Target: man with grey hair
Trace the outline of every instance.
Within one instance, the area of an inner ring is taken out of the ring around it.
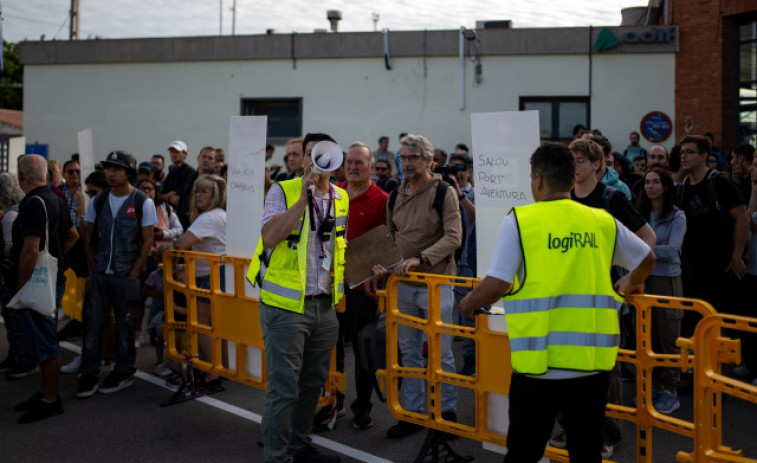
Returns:
[[[397,275],[406,276],[412,271],[455,276],[456,272],[454,253],[461,243],[462,229],[458,198],[454,189],[442,180],[441,176],[430,172],[434,150],[428,139],[419,135],[409,134],[401,139],[401,162],[404,178],[398,189],[390,195],[387,206],[387,224],[404,259],[394,270]],[[403,313],[428,320],[428,288],[424,283],[406,282],[399,285],[397,295],[398,309]],[[399,346],[403,367],[424,368],[422,355],[423,331],[401,324],[398,328]],[[422,413],[427,402],[422,379],[403,378],[400,395],[403,408],[408,411]],[[457,389],[451,385],[445,383],[442,387],[442,418],[449,421],[456,421]],[[441,318],[444,323],[453,324],[453,292],[451,286],[442,286],[440,302]],[[456,372],[452,350],[452,336],[442,336],[440,351],[431,355],[441,355],[443,371]],[[421,430],[422,426],[404,421],[400,421],[387,431],[387,438],[401,438]],[[375,286],[378,279],[388,275],[389,271],[377,264],[373,269],[377,278],[372,280]]]
[[[64,254],[70,249],[78,238],[78,234],[71,221],[68,209],[64,202],[50,190],[47,180],[47,167],[45,159],[37,155],[26,155],[19,159],[18,168],[19,185],[26,195],[19,205],[19,213],[13,225],[13,237],[12,256],[15,272],[5,284],[7,288],[21,289],[32,276],[40,251],[46,249],[59,263],[57,275],[58,281],[63,281],[62,266]],[[58,392],[58,384],[61,354],[57,336],[57,313],[53,316],[47,316],[30,309],[19,309],[20,316],[25,318],[25,337],[35,364],[39,363],[41,372],[41,387],[31,398],[15,406],[13,410],[26,412],[19,418],[18,423],[32,423],[64,412]],[[4,306],[10,301],[3,293]],[[51,312],[57,312],[57,307],[51,307]]]

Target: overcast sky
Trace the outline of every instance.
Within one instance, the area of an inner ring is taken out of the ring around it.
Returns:
[[[400,1],[378,0],[333,0],[326,2],[303,0],[236,0],[236,34],[260,34],[271,28],[284,33],[294,32],[311,32],[316,28],[327,28],[326,9],[342,10],[343,16],[339,31],[370,31],[374,30],[373,13],[378,13],[377,28],[395,30],[457,29],[461,26],[474,28],[476,20],[511,19],[515,28],[535,27],[619,25],[621,20],[620,9],[630,6],[646,6],[646,0],[463,0],[444,2],[428,0]],[[230,35],[232,28],[232,0],[80,0],[80,39],[97,36],[107,38],[219,35],[221,1],[223,6],[223,35]],[[3,38],[8,41],[37,40],[44,34],[45,39],[67,39],[70,0],[2,0]]]

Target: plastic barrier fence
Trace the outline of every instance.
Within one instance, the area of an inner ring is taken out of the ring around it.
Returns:
[[[191,354],[198,353],[201,339],[209,339],[212,347],[212,358],[201,358],[192,362],[196,368],[208,372],[261,389],[266,389],[267,380],[263,336],[259,321],[259,307],[257,299],[247,296],[245,276],[250,259],[185,251],[165,252],[163,261],[165,313],[164,337],[167,344],[170,358],[179,363],[182,359],[182,349]],[[325,389],[327,393],[319,402],[319,407],[333,402],[336,390],[345,391],[345,375],[335,370],[335,350],[333,351],[329,375]],[[199,288],[195,283],[195,270],[198,262],[207,262],[210,267],[210,289]],[[175,309],[175,292],[183,294],[187,302],[187,321],[177,321]],[[174,278],[174,263],[182,257],[185,265],[186,284]],[[202,314],[198,312],[198,307],[205,313],[209,313],[210,324],[201,322]],[[225,288],[221,288],[221,268],[225,270]]]
[[[448,285],[472,288],[479,282],[475,279],[413,273],[406,277],[391,276],[385,290],[379,292],[381,310],[386,312],[387,348],[387,369],[377,372],[384,380],[390,412],[398,419],[503,447],[506,443],[508,394],[511,371],[509,344],[504,316],[490,315],[476,317],[474,328],[442,323],[440,312],[441,286]],[[757,388],[721,375],[720,370],[723,363],[739,363],[738,341],[721,337],[720,330],[723,326],[734,327],[748,331],[757,331],[757,320],[716,315],[711,305],[700,300],[642,295],[634,295],[627,300],[636,311],[636,350],[621,349],[617,360],[636,366],[638,407],[608,404],[607,415],[635,423],[637,431],[637,462],[652,462],[652,428],[664,429],[694,440],[695,455],[679,454],[682,461],[757,461],[737,458],[737,453],[720,446],[722,405],[719,396],[723,391],[757,404]],[[695,423],[659,413],[652,406],[652,370],[661,366],[696,370],[694,387],[697,392],[694,415]],[[699,325],[694,339],[679,338],[678,345],[684,348],[683,354],[660,354],[652,351],[652,308],[666,308],[694,311],[705,317]],[[476,352],[476,376],[465,376],[443,370],[441,366],[441,340],[444,335],[474,339]],[[401,324],[423,331],[428,341],[428,365],[424,368],[401,368],[397,348],[398,328]],[[454,423],[441,418],[441,384],[453,384],[462,393],[475,394],[475,420],[471,423]],[[428,320],[402,314],[397,308],[397,288],[402,281],[428,287]],[[415,413],[404,409],[399,400],[399,386],[402,378],[419,378],[425,380],[428,413]],[[555,461],[568,462],[567,451],[547,446],[545,457]],[[713,460],[715,452],[719,455],[729,455],[727,459]]]

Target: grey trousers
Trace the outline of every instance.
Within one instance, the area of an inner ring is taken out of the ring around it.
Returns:
[[[308,436],[311,430],[321,389],[324,385],[328,375],[331,352],[336,344],[339,326],[330,296],[314,301],[306,298],[303,315],[260,303],[260,322],[263,333],[267,371],[267,389],[262,420],[262,434],[264,459],[265,463],[290,463],[293,456],[306,449],[310,442]]]

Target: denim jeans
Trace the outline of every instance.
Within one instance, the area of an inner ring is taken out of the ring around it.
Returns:
[[[89,284],[84,303],[83,316],[85,331],[81,364],[79,371],[82,375],[94,376],[98,374],[101,361],[101,338],[102,328],[108,313],[109,307],[113,307],[115,318],[115,361],[114,372],[128,374],[133,370],[136,354],[134,343],[136,314],[132,313],[131,308],[139,303],[140,297],[139,281],[124,277],[94,273],[89,276]]]
[[[306,299],[302,314],[270,306],[260,302],[260,322],[263,333],[267,374],[267,386],[262,421],[262,434],[264,459],[266,463],[291,462],[293,456],[304,450],[310,443],[308,436],[311,430],[319,396],[328,376],[330,356],[336,342],[339,327],[331,296],[315,301]]]
[[[403,367],[420,368],[424,366],[422,354],[422,347],[425,339],[423,331],[401,324],[398,328],[398,339]],[[397,302],[399,311],[405,314],[428,320],[428,290],[426,286],[411,286],[400,282],[397,293]],[[414,412],[423,412],[426,408],[426,391],[425,380],[405,377],[402,381],[400,396],[403,409]],[[453,324],[453,292],[451,286],[442,286],[440,302],[441,306],[441,321],[448,324]],[[442,337],[441,347],[442,365],[443,370],[449,372],[456,372],[452,348],[453,336],[447,335]],[[450,384],[442,384],[442,412],[455,411],[457,402],[457,388]],[[435,354],[429,351],[429,357]]]

